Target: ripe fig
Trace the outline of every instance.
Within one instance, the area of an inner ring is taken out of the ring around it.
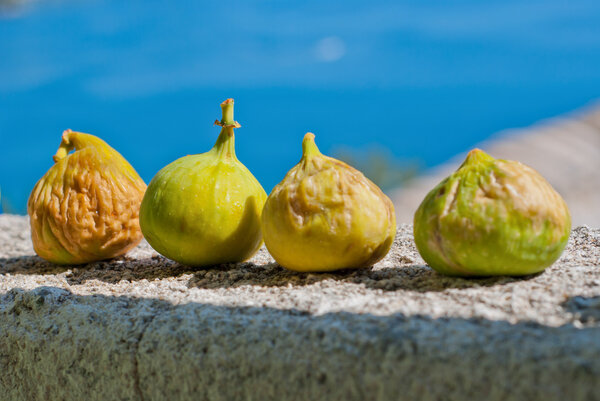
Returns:
[[[88,134],[67,130],[63,132],[61,145],[53,158],[55,163],[36,184],[29,198],[28,205],[33,246],[39,256],[51,262],[59,264],[80,264],[114,257],[123,254],[138,244],[142,238],[138,220],[139,208],[146,186],[134,169],[119,153],[98,137]]]
[[[267,248],[276,261],[287,269],[304,272],[315,271],[330,271],[349,268],[369,267],[384,257],[391,247],[396,231],[395,214],[392,202],[379,188],[359,171],[340,161],[321,154],[314,141],[314,135],[307,132],[302,143],[303,153],[301,160],[272,191],[265,204],[262,217],[263,234]]]
[[[515,161],[497,160],[477,148],[469,153],[461,167],[435,187],[424,199],[414,216],[414,236],[417,247],[424,260],[434,269],[443,274],[460,276],[525,275],[541,271],[558,259],[567,243],[571,227],[570,213],[564,200],[541,175],[531,168]]]
[[[241,126],[233,119],[234,105],[233,99],[228,99],[221,104],[223,119],[214,123],[223,127],[214,146],[209,152],[182,157],[160,170],[152,180],[142,202],[140,214],[140,223],[143,234],[153,248],[166,257],[188,266],[201,266],[243,261],[251,257],[263,243],[260,225],[260,216],[267,195],[252,173],[236,158],[234,129]]]

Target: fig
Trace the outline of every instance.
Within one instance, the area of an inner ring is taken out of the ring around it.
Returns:
[[[146,186],[135,170],[120,154],[101,139],[93,135],[67,130],[63,132],[61,144],[53,158],[55,163],[36,184],[28,199],[28,213],[30,218],[31,234],[34,250],[40,257],[57,264],[81,264],[114,257],[123,254],[138,244],[142,238],[138,220],[139,208]]]
[[[392,202],[378,187],[360,172],[343,162],[321,154],[314,141],[315,135],[307,132],[302,143],[303,154],[299,163],[290,170],[285,177],[272,191],[266,201],[262,217],[262,227],[266,247],[276,261],[285,268],[302,272],[320,272],[351,268],[369,267],[381,259],[388,253],[396,233],[395,212]]]
[[[417,248],[424,260],[435,270],[446,275],[467,276],[485,276],[500,275],[519,276],[540,272],[559,258],[568,241],[571,227],[570,213],[564,200],[541,175],[531,168],[516,161],[495,159],[481,150],[473,149],[459,168],[427,194],[415,213],[414,220],[414,236]]]
[[[165,257],[189,266],[202,266],[244,261],[251,257],[262,244],[260,217],[267,194],[255,177],[236,157],[234,129],[241,126],[234,120],[234,99],[228,99],[221,104],[223,118],[214,124],[221,126],[221,131],[213,148],[208,152],[179,158],[159,171],[150,183],[142,202],[140,213],[140,223],[143,234],[152,247]]]

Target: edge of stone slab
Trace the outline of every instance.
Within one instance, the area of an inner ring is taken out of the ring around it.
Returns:
[[[98,295],[79,296],[61,288],[39,287],[30,291],[13,289],[0,298],[0,358],[3,368],[0,387],[8,399],[204,399],[217,400],[250,399],[279,400],[448,399],[531,400],[592,399],[597,396],[597,378],[600,374],[600,327],[576,328],[572,324],[550,327],[530,322],[512,323],[479,319],[439,318],[400,315],[380,316],[342,312],[314,316],[298,310],[282,310],[264,307],[232,307],[193,303],[174,305],[162,300]]]

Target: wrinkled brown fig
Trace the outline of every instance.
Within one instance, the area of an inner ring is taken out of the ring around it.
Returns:
[[[120,154],[99,138],[92,135],[66,130],[63,134],[61,144],[54,158],[55,163],[36,184],[29,198],[28,211],[30,218],[32,241],[37,254],[48,261],[59,264],[80,264],[114,257],[123,254],[139,243],[142,237],[138,222],[139,208],[146,186],[134,169]]]

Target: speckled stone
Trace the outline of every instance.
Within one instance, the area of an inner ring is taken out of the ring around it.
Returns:
[[[94,400],[255,400],[471,400],[583,400],[600,398],[600,230],[581,226],[574,230],[568,246],[560,261],[540,274],[523,278],[460,279],[441,276],[426,266],[414,246],[411,226],[400,226],[391,253],[371,269],[324,274],[293,273],[278,266],[264,248],[248,263],[222,265],[207,269],[192,269],[160,257],[145,242],[122,258],[79,266],[55,266],[34,255],[26,217],[0,215],[0,390],[1,399]]]

